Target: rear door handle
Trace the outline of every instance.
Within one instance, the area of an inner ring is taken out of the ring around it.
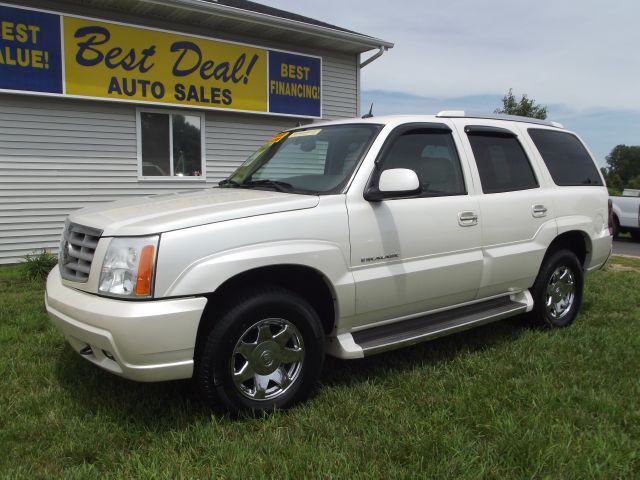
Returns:
[[[464,227],[473,226],[478,224],[478,213],[471,211],[463,211],[458,213],[458,222],[460,226]]]
[[[532,205],[532,213],[533,217],[539,218],[540,217],[545,217],[547,214],[547,209],[544,205],[540,204],[534,204],[536,205]]]

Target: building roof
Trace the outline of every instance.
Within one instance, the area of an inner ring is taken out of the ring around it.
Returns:
[[[54,2],[42,0],[23,0],[26,6],[53,8],[54,4],[63,11],[80,15],[95,16],[105,16],[110,19],[126,21],[133,17],[156,20],[178,26],[183,25],[195,26],[202,30],[231,38],[266,40],[287,45],[294,43],[298,46],[347,53],[357,54],[376,49],[385,50],[393,47],[393,43],[300,15],[247,0],[58,0]]]
[[[363,36],[368,36],[359,33],[308,17],[247,0],[203,0],[211,3],[215,3],[252,12],[280,18],[287,19],[311,25],[319,26],[331,29]]]
[[[300,15],[246,0],[111,0],[110,4],[121,9],[129,3],[131,10],[182,22],[202,25],[223,31],[235,32],[290,43],[292,39],[291,34],[295,33],[295,44],[352,53],[360,53],[379,48],[388,49],[393,47],[393,43]],[[105,4],[96,0],[82,0],[83,3]]]

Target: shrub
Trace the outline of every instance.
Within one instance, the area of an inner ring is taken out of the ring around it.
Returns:
[[[28,279],[40,281],[45,279],[50,271],[57,264],[57,257],[45,249],[42,249],[39,253],[29,254],[24,257],[24,273]]]

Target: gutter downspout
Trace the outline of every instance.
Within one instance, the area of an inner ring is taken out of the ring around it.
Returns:
[[[388,49],[388,47],[380,45],[379,47],[379,51],[367,59],[361,62],[357,71],[357,87],[356,100],[357,104],[356,111],[357,117],[361,117],[361,104],[360,106],[361,98],[361,93],[360,89],[361,81],[361,70],[366,66],[382,56]]]
[[[367,59],[360,63],[359,68],[360,66],[360,70],[377,59],[383,55],[388,49],[388,47],[384,46],[379,46],[379,51]]]

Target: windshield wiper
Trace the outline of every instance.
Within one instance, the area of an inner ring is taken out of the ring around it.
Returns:
[[[242,187],[247,187],[251,188],[257,186],[263,186],[272,187],[276,190],[282,192],[287,192],[291,191],[294,187],[289,183],[275,180],[267,179],[262,179],[245,182],[239,185]]]
[[[225,179],[217,183],[219,186],[225,188],[240,188],[241,184],[235,181],[236,180],[229,179]]]

